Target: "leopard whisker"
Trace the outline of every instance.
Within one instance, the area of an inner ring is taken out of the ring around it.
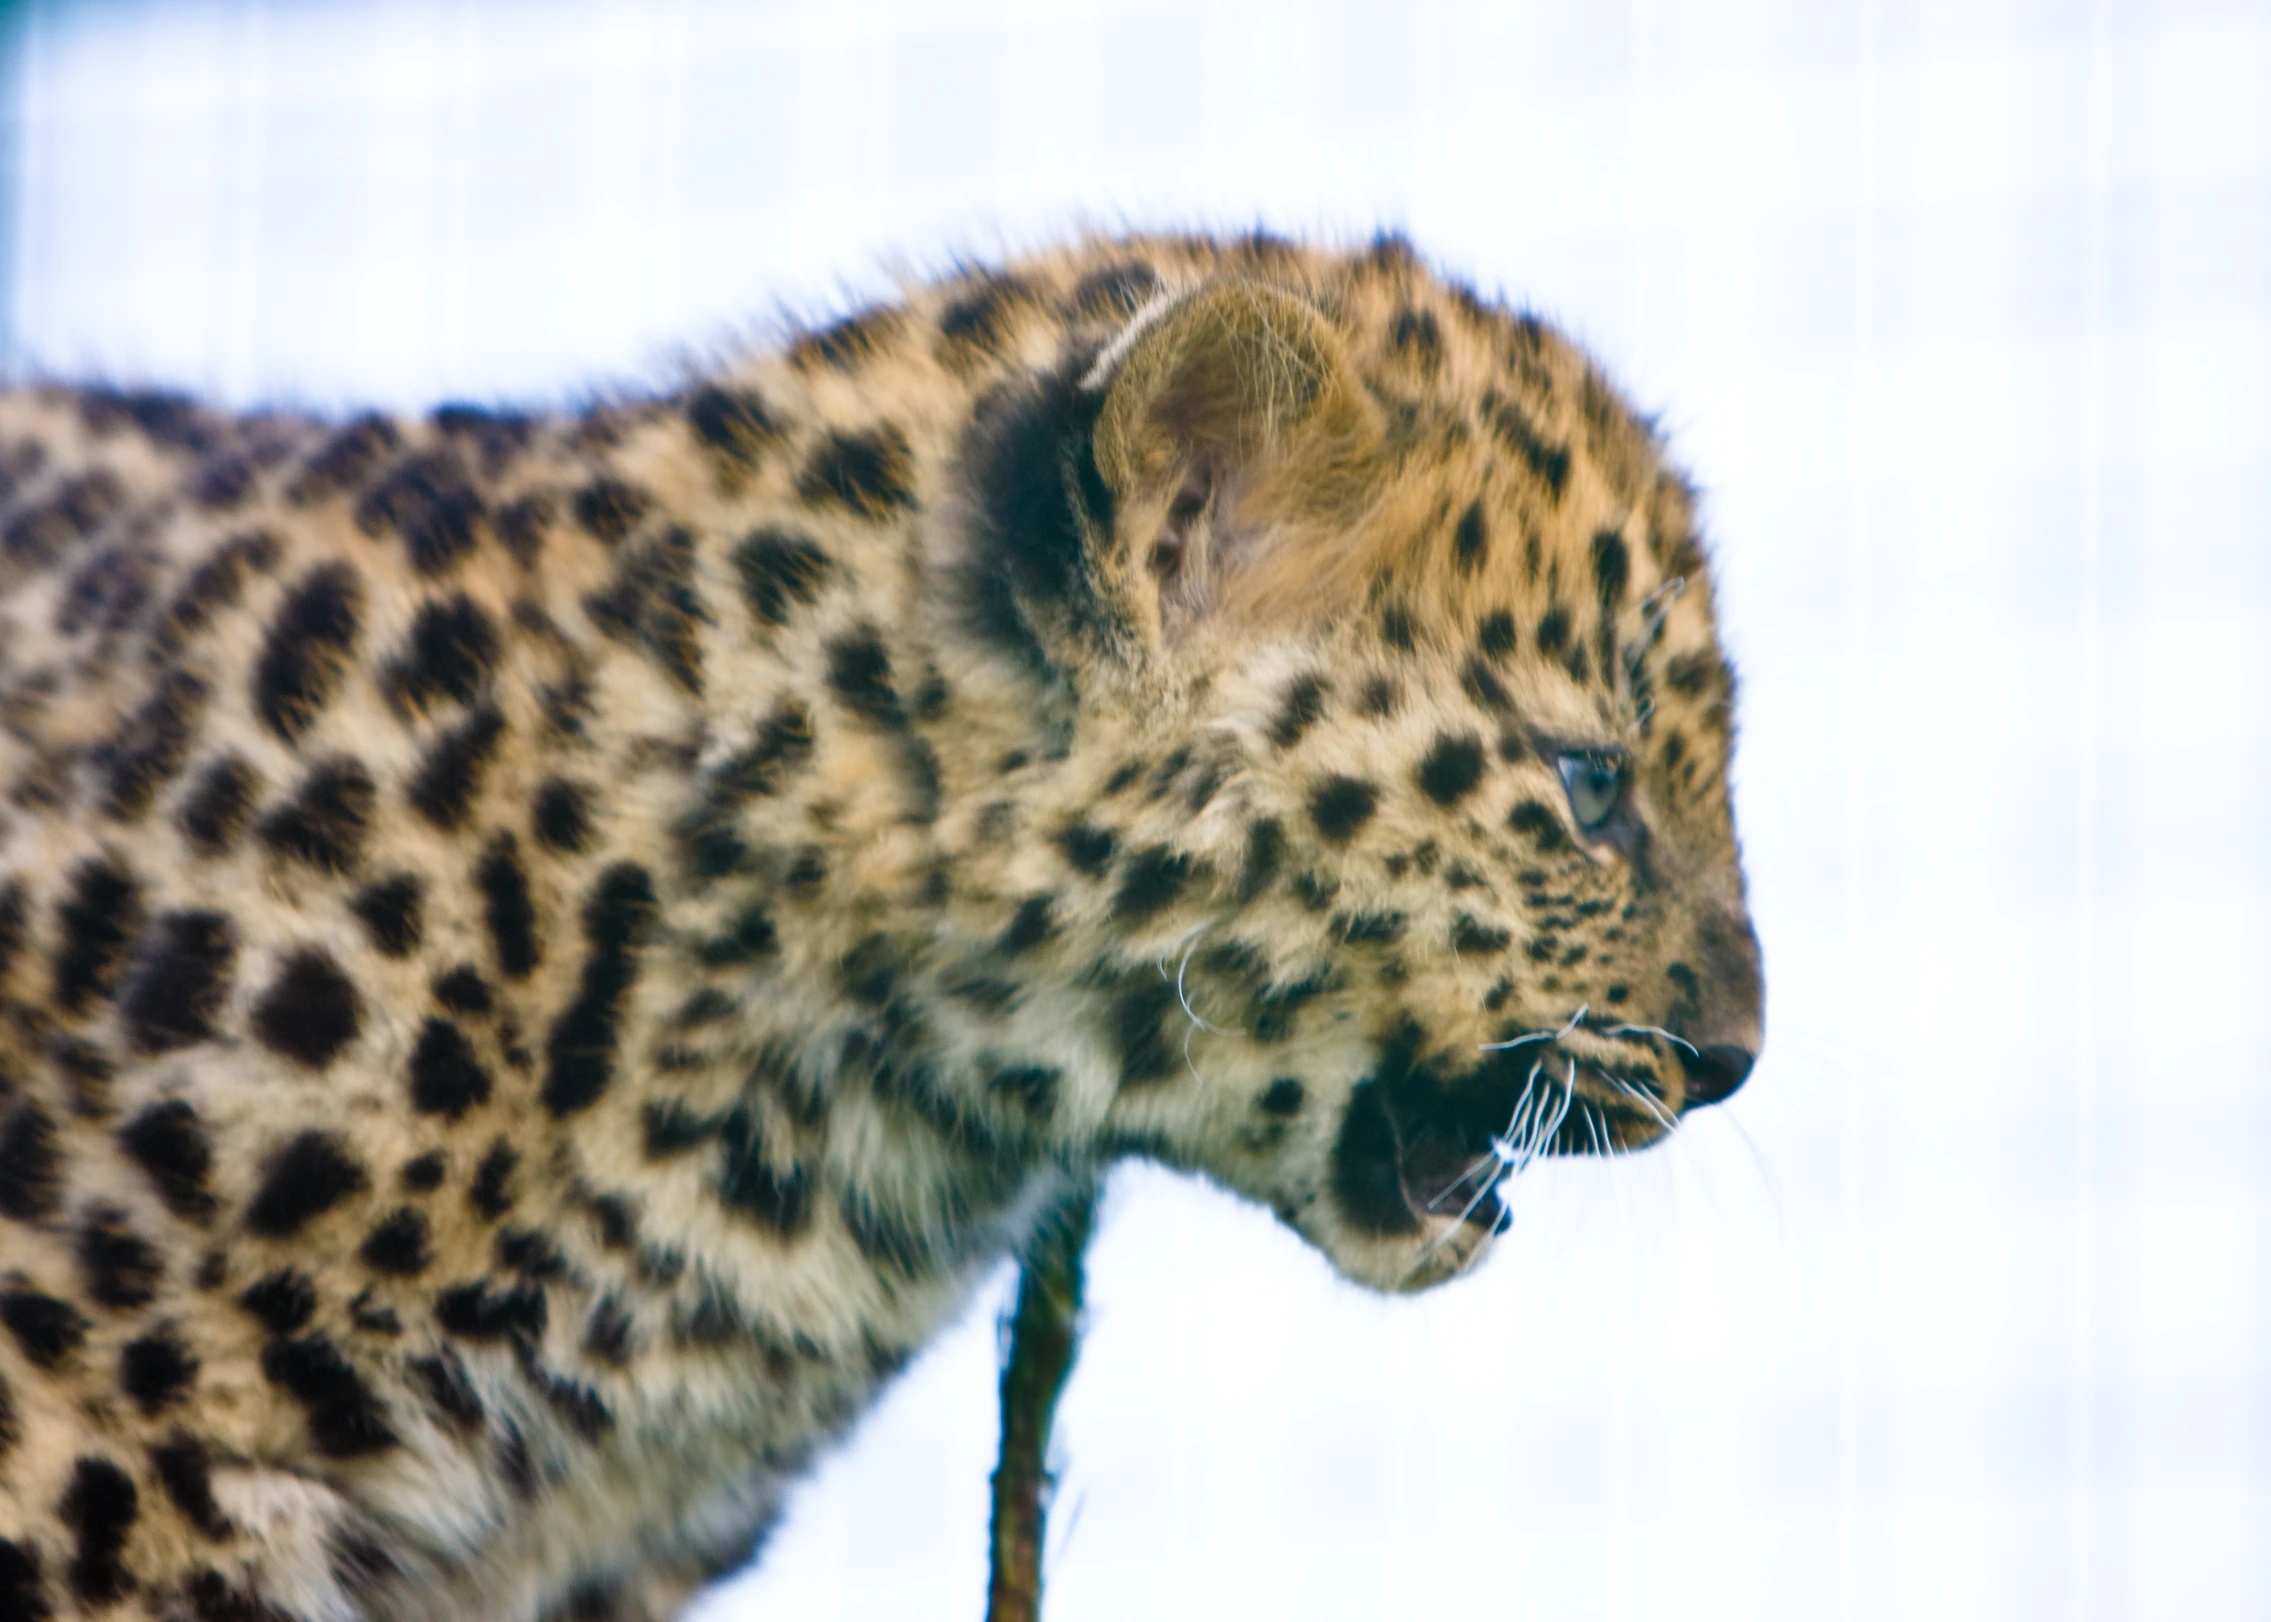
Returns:
[[[1692,1055],[1699,1051],[1694,1044],[1658,1026],[1637,1024],[1625,1024],[1608,1028],[1605,1035],[1640,1034],[1656,1037],[1684,1049]]]
[[[1581,1004],[1568,1022],[1557,1030],[1542,1029],[1500,1042],[1478,1044],[1477,1051],[1490,1052],[1507,1051],[1532,1042],[1561,1040],[1578,1029],[1589,1013],[1589,1004]]]

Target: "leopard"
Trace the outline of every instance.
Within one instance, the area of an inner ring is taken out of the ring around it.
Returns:
[[[1697,489],[1592,358],[1541,319],[1433,269],[1401,235],[1315,247],[1255,233],[1109,235],[903,279],[891,298],[570,407],[444,404],[421,416],[223,408],[179,392],[28,377],[0,394],[0,1615],[21,1622],[142,1614],[173,1622],[665,1618],[759,1551],[795,1485],[1070,1193],[1131,1158],[1163,1163],[1264,1207],[1354,1283],[1404,1293],[1469,1274],[1507,1228],[1509,1180],[1543,1157],[1622,1158],[1743,1085],[1763,1042],[1763,978],[1730,805],[1736,681],[1720,643]]]

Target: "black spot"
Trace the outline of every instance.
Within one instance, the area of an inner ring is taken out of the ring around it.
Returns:
[[[1389,340],[1392,347],[1425,374],[1432,374],[1441,362],[1443,350],[1440,328],[1433,314],[1407,305],[1398,309],[1391,322]]]
[[[965,613],[977,635],[1006,649],[1037,672],[1053,668],[1039,626],[1079,628],[1090,613],[1094,595],[1086,536],[1111,532],[1114,499],[1095,462],[1093,436],[1104,393],[1079,387],[1091,356],[1076,352],[1057,370],[1036,383],[1003,385],[980,400],[962,448],[966,482],[973,494],[972,543],[959,579]]]
[[[487,983],[471,964],[461,964],[434,980],[431,989],[437,1001],[450,1012],[471,1017],[485,1016],[494,1010],[493,994]]]
[[[782,438],[782,431],[759,396],[749,390],[729,389],[715,384],[697,389],[685,407],[686,418],[698,439],[729,469],[742,475],[755,469],[764,451]]]
[[[47,1042],[43,1055],[66,1085],[72,1107],[85,1117],[98,1118],[110,1113],[110,1085],[115,1078],[117,1066],[113,1058],[98,1045],[76,1036],[57,1035]]]
[[[145,1416],[154,1416],[182,1398],[194,1381],[201,1364],[173,1325],[164,1324],[127,1343],[121,1350],[119,1379],[121,1387]]]
[[[1419,768],[1416,779],[1423,792],[1436,804],[1447,807],[1455,804],[1473,789],[1480,778],[1485,759],[1480,738],[1470,735],[1440,735]]]
[[[1263,817],[1256,820],[1249,826],[1237,893],[1241,902],[1250,902],[1259,897],[1274,879],[1281,866],[1285,849],[1285,838],[1282,826],[1276,818]]]
[[[523,1337],[534,1343],[542,1338],[547,1319],[547,1299],[542,1286],[527,1284],[492,1289],[486,1282],[474,1281],[446,1288],[435,1299],[435,1318],[446,1331],[461,1338],[478,1341]]]
[[[1502,713],[1512,709],[1512,698],[1505,686],[1481,655],[1469,659],[1462,672],[1461,686],[1477,704],[1487,710]]]
[[[160,1486],[191,1526],[210,1540],[219,1541],[232,1535],[234,1528],[219,1508],[212,1491],[208,1457],[203,1443],[177,1430],[163,1442],[150,1448],[150,1457]],[[271,1622],[251,1612],[217,1613],[200,1607],[200,1622]]]
[[[514,1344],[519,1371],[545,1401],[586,1443],[595,1442],[614,1426],[614,1416],[598,1393],[587,1385],[544,1369],[538,1362],[532,1340],[518,1339]]]
[[[1151,917],[1174,902],[1192,871],[1191,857],[1162,845],[1152,845],[1132,854],[1122,872],[1120,886],[1113,900],[1114,915],[1122,919],[1139,920]]]
[[[488,1102],[493,1083],[471,1042],[453,1021],[428,1017],[410,1062],[410,1097],[413,1109],[422,1114],[439,1115],[455,1121],[468,1110]]]
[[[579,785],[566,779],[550,778],[540,786],[533,801],[532,825],[539,842],[549,849],[565,854],[580,854],[588,848],[593,833],[586,791]]]
[[[896,309],[877,306],[860,310],[821,329],[802,334],[790,345],[790,357],[799,368],[808,369],[823,365],[846,373],[854,370],[861,361],[875,354],[903,319]]]
[[[1393,714],[1400,701],[1400,692],[1394,679],[1386,675],[1378,675],[1368,680],[1359,696],[1359,711],[1366,716],[1377,719]]]
[[[1052,898],[1046,895],[1028,897],[1022,902],[998,942],[998,948],[1006,957],[1019,955],[1046,939],[1053,929],[1051,914]]]
[[[257,714],[286,743],[296,743],[332,697],[352,651],[360,624],[361,584],[355,572],[343,563],[330,563],[309,571],[286,599],[269,628],[253,675],[252,697]]]
[[[505,729],[502,715],[494,705],[484,704],[442,735],[428,748],[407,788],[407,798],[414,809],[434,827],[447,831],[463,826]]]
[[[1603,609],[1613,611],[1621,602],[1628,583],[1630,570],[1628,550],[1622,537],[1614,530],[1603,529],[1595,533],[1591,543],[1593,575]]]
[[[1302,1083],[1294,1077],[1281,1077],[1272,1081],[1258,1100],[1258,1107],[1265,1114],[1278,1119],[1287,1119],[1298,1114],[1304,1106],[1306,1094]]]
[[[610,548],[620,543],[655,504],[647,491],[611,476],[601,475],[576,492],[570,505],[577,526]]]
[[[866,432],[836,431],[817,444],[797,480],[796,493],[806,504],[817,507],[836,506],[872,520],[882,520],[895,511],[912,510],[917,506],[911,449],[903,433],[893,424],[881,424]]]
[[[363,1192],[368,1182],[363,1167],[347,1153],[338,1137],[328,1132],[308,1129],[293,1137],[269,1158],[262,1169],[260,1185],[244,1220],[249,1231],[265,1238],[284,1238],[295,1234],[314,1218]]]
[[[284,1268],[266,1275],[240,1294],[238,1304],[273,1337],[288,1337],[303,1327],[316,1310],[317,1296],[312,1280],[296,1269]]]
[[[1455,560],[1463,573],[1471,575],[1478,569],[1487,553],[1489,542],[1488,523],[1479,499],[1469,505],[1460,518],[1454,534],[1453,548]]]
[[[1516,626],[1511,613],[1502,609],[1486,613],[1479,622],[1477,636],[1478,647],[1485,656],[1494,661],[1502,661],[1514,652],[1517,642]]]
[[[1517,804],[1509,814],[1508,825],[1513,831],[1529,835],[1540,854],[1551,854],[1566,848],[1569,842],[1562,821],[1549,807],[1534,799],[1525,799]]]
[[[461,595],[423,605],[412,625],[410,636],[391,662],[387,677],[388,692],[401,704],[422,708],[438,697],[469,704],[484,689],[495,668],[499,652],[499,637],[493,621],[470,598]]]
[[[0,1537],[0,1615],[26,1622],[50,1622],[55,1613],[43,1579],[37,1545]]]
[[[75,1553],[66,1573],[72,1590],[93,1607],[115,1604],[139,1584],[122,1560],[127,1540],[139,1514],[138,1492],[131,1478],[116,1464],[98,1457],[78,1458],[71,1481],[57,1506],[57,1517],[75,1536]]]
[[[630,1311],[618,1297],[610,1294],[596,1302],[587,1318],[583,1344],[586,1353],[598,1361],[619,1368],[629,1365],[635,1350],[635,1321]]]
[[[1169,1040],[1166,1023],[1170,1014],[1180,1012],[1176,989],[1173,982],[1150,976],[1141,978],[1114,998],[1111,1008],[1112,1033],[1121,1058],[1120,1087],[1128,1087],[1158,1080],[1175,1073],[1180,1063],[1180,1049]]]
[[[461,402],[449,402],[434,408],[429,419],[437,431],[448,439],[464,444],[480,452],[484,472],[493,477],[504,470],[531,439],[535,424],[527,415]]]
[[[157,679],[155,690],[126,722],[117,735],[94,750],[93,767],[104,779],[100,803],[108,817],[131,822],[145,815],[159,790],[179,771],[193,744],[198,722],[211,691],[206,683],[196,676],[176,668]]]
[[[62,939],[53,955],[54,1000],[64,1013],[78,1016],[93,1002],[108,995],[143,919],[139,884],[117,858],[107,855],[82,861],[70,871],[70,891],[56,908],[56,920]]]
[[[1455,921],[1450,936],[1450,944],[1454,950],[1462,955],[1492,955],[1504,951],[1511,943],[1511,935],[1505,929],[1483,924],[1467,914],[1461,913]]]
[[[576,999],[555,1023],[548,1039],[548,1069],[541,1095],[555,1118],[578,1112],[594,1102],[612,1081],[621,1004],[637,972],[635,948],[655,912],[656,900],[650,875],[635,864],[619,863],[604,871],[586,903],[581,920],[588,949]]]
[[[1535,639],[1541,652],[1550,655],[1560,653],[1568,644],[1571,626],[1569,614],[1558,606],[1549,609],[1540,619]]]
[[[361,1601],[393,1583],[403,1571],[379,1537],[351,1522],[334,1523],[323,1536],[329,1570],[339,1589],[355,1600]]]
[[[329,438],[304,465],[286,494],[294,503],[306,505],[331,494],[350,491],[360,486],[384,456],[400,446],[400,435],[391,422],[375,415],[365,415],[349,422]]]
[[[1326,712],[1326,699],[1330,691],[1330,683],[1317,674],[1304,674],[1290,682],[1282,695],[1278,712],[1269,729],[1270,740],[1280,747],[1292,747]]]
[[[422,939],[422,881],[410,874],[400,874],[369,884],[354,897],[349,906],[368,931],[374,949],[390,958],[405,958],[418,949]]]
[[[0,1124],[0,1214],[19,1222],[42,1222],[54,1214],[61,1198],[63,1157],[54,1120],[33,1100],[20,1101]]]
[[[330,875],[350,874],[361,861],[376,802],[376,786],[363,765],[349,757],[332,757],[311,770],[291,799],[262,817],[257,835],[272,853]]]
[[[1376,1082],[1368,1080],[1359,1084],[1351,1097],[1348,1112],[1334,1146],[1331,1164],[1332,1188],[1344,1220],[1361,1231],[1380,1236],[1402,1236],[1417,1232],[1421,1226],[1405,1198],[1399,1165],[1398,1133]]]
[[[720,1149],[717,1197],[729,1208],[783,1238],[795,1237],[810,1226],[812,1181],[802,1165],[792,1161],[784,1168],[776,1168],[766,1156],[766,1147],[753,1115],[744,1107],[728,1112],[717,1127]]]
[[[1408,604],[1399,600],[1389,602],[1382,610],[1380,618],[1381,637],[1391,647],[1407,653],[1413,650],[1416,640],[1415,624]]]
[[[1311,792],[1309,803],[1310,814],[1321,835],[1330,843],[1345,843],[1372,817],[1377,805],[1377,789],[1367,781],[1335,773],[1322,778]]]
[[[478,1165],[468,1191],[468,1200],[481,1215],[492,1221],[499,1219],[512,1207],[515,1198],[510,1184],[521,1158],[509,1141],[501,1136],[494,1140]]]
[[[1072,824],[1058,835],[1058,844],[1075,869],[1090,877],[1101,876],[1107,869],[1118,845],[1113,832],[1085,824]]]
[[[961,370],[996,352],[1010,331],[1009,317],[1016,304],[1031,297],[1030,289],[1015,276],[989,275],[972,289],[947,304],[939,315],[937,354],[942,363]]]
[[[815,541],[795,532],[773,527],[755,529],[738,544],[731,555],[749,611],[761,625],[777,627],[785,624],[794,608],[814,602],[833,568],[828,556]]]
[[[434,1356],[411,1358],[410,1367],[423,1384],[435,1410],[447,1421],[463,1432],[478,1432],[484,1424],[486,1416],[463,1364],[452,1349],[443,1346]]]
[[[1291,1034],[1301,1010],[1325,992],[1336,987],[1337,981],[1326,973],[1313,973],[1297,981],[1264,987],[1254,998],[1252,1032],[1257,1040],[1267,1043],[1283,1041]]]
[[[485,514],[484,503],[467,479],[465,464],[455,448],[446,446],[407,457],[362,496],[355,508],[355,521],[366,534],[375,535],[390,527],[402,538],[415,571],[428,577],[444,572],[475,546],[478,524]]]
[[[541,552],[544,536],[556,517],[556,505],[544,492],[532,492],[495,509],[491,519],[492,527],[499,541],[523,570],[533,569]]]
[[[541,961],[536,913],[515,837],[509,832],[500,832],[487,844],[475,873],[475,882],[484,902],[484,918],[500,975],[509,982],[525,979]]]
[[[726,933],[704,942],[698,955],[705,966],[715,968],[741,966],[758,961],[772,954],[777,946],[777,930],[770,916],[762,907],[752,906],[743,910]]]
[[[213,1159],[210,1142],[200,1118],[189,1103],[179,1099],[149,1104],[120,1128],[116,1139],[122,1151],[146,1173],[166,1207],[183,1220],[198,1224],[208,1221],[216,1204],[207,1184]]]
[[[432,1150],[418,1155],[403,1165],[399,1174],[401,1185],[407,1191],[422,1193],[437,1189],[447,1177],[447,1158],[441,1150]]]
[[[399,1440],[387,1420],[384,1406],[333,1342],[321,1333],[290,1340],[271,1340],[263,1349],[260,1366],[267,1379],[295,1399],[305,1411],[311,1445],[319,1455],[332,1458],[361,1458],[394,1447]]]
[[[560,1279],[569,1273],[569,1262],[549,1237],[533,1229],[515,1228],[500,1231],[495,1237],[493,1249],[499,1267],[538,1281]]]
[[[0,1294],[0,1322],[14,1338],[25,1358],[39,1368],[53,1370],[77,1350],[92,1325],[88,1319],[68,1302],[28,1287],[17,1287]]]
[[[874,725],[897,729],[906,725],[905,713],[892,679],[891,662],[876,630],[864,625],[831,641],[827,646],[829,686],[854,714]]]
[[[362,1017],[361,1001],[354,987],[331,956],[320,949],[304,947],[291,953],[252,1009],[252,1030],[263,1046],[314,1070],[325,1069],[360,1032]]]
[[[699,697],[703,689],[703,662],[699,627],[713,621],[695,586],[695,539],[689,530],[674,525],[654,537],[624,551],[606,586],[584,597],[585,611],[603,635],[650,658],[682,691]]]
[[[1159,277],[1149,264],[1133,261],[1101,268],[1088,274],[1074,288],[1071,299],[1075,311],[1088,316],[1133,316],[1159,289]]]
[[[990,1095],[1014,1100],[1027,1115],[1037,1121],[1046,1121],[1053,1112],[1063,1080],[1063,1072],[1052,1065],[1017,1065],[998,1070],[987,1079],[987,1090]]]
[[[75,1237],[75,1248],[86,1293],[98,1306],[128,1312],[146,1305],[154,1298],[164,1273],[163,1261],[156,1247],[129,1226],[126,1211],[113,1205],[97,1204],[84,1214]]]
[[[1367,910],[1337,915],[1333,921],[1336,935],[1345,945],[1389,945],[1401,939],[1406,925],[1406,916],[1400,912]]]
[[[708,1140],[717,1130],[717,1122],[694,1114],[681,1100],[650,1101],[643,1110],[644,1152],[648,1160],[668,1159],[687,1151]]]
[[[1559,503],[1566,488],[1570,466],[1570,452],[1566,446],[1555,445],[1546,440],[1519,405],[1494,391],[1484,398],[1486,422],[1507,450],[1519,457],[1546,487],[1552,502]]]
[[[225,754],[211,761],[199,774],[182,799],[175,814],[175,824],[192,847],[202,856],[217,857],[228,854],[248,817],[259,787],[259,776],[240,756]]]
[[[883,932],[868,934],[846,952],[838,966],[838,980],[847,996],[864,1006],[879,1008],[890,1002],[906,963],[904,949]]]
[[[51,497],[12,517],[0,532],[0,553],[36,568],[50,567],[73,546],[98,532],[129,500],[124,482],[105,467],[66,480]]]
[[[712,776],[713,793],[736,801],[777,792],[787,774],[808,764],[814,747],[813,721],[808,708],[792,699],[780,700],[755,731],[751,744],[719,765]]]

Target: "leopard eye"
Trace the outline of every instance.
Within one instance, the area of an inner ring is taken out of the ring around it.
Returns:
[[[1615,811],[1621,799],[1625,775],[1625,761],[1618,755],[1595,752],[1570,752],[1557,756],[1557,768],[1564,784],[1574,818],[1582,832],[1596,832]]]

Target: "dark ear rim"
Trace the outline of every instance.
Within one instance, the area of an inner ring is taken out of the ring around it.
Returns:
[[[1038,674],[1069,675],[1049,646],[1092,622],[1099,602],[1092,539],[1112,534],[1118,502],[1097,468],[1094,438],[1105,395],[1082,382],[1096,363],[1093,351],[1077,353],[1050,373],[1005,382],[979,401],[962,446],[963,484],[970,503],[970,532],[957,579],[965,618],[980,637],[1014,653]]]

